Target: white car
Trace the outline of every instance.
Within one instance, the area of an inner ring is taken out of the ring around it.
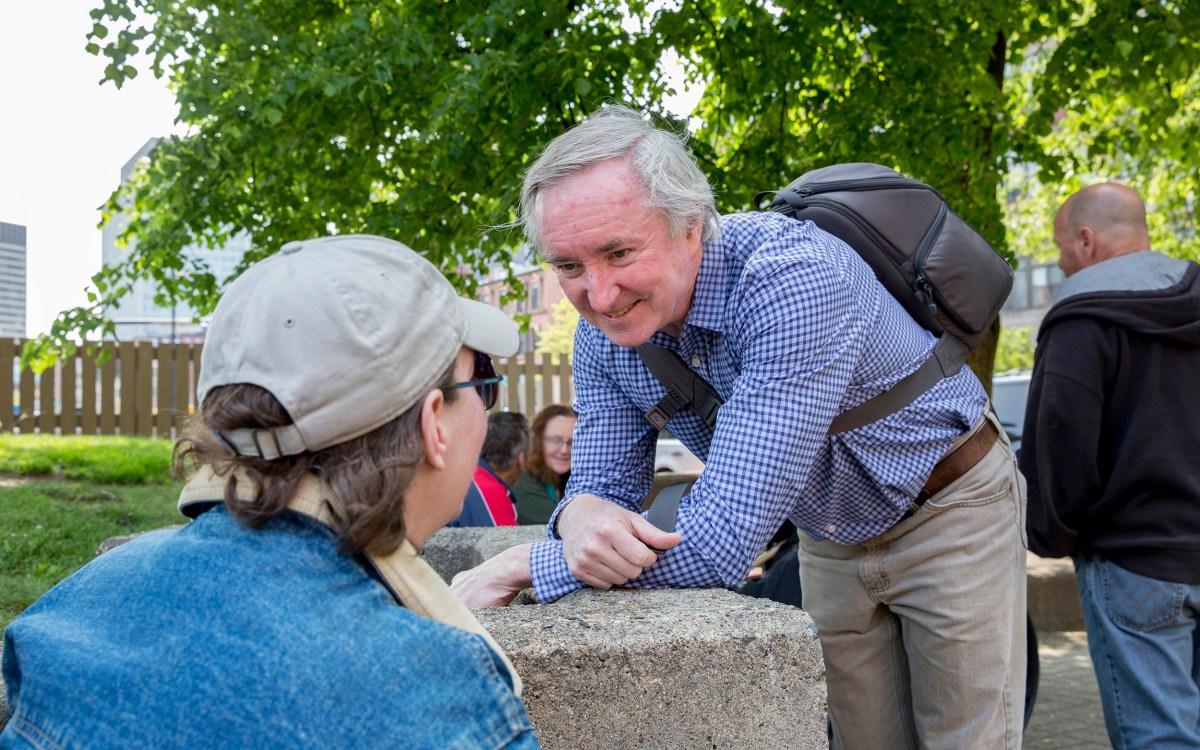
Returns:
[[[699,474],[703,469],[705,464],[676,438],[668,433],[664,432],[658,437],[655,461],[655,473],[676,473]]]
[[[1017,372],[997,375],[993,377],[992,388],[992,402],[997,415],[1010,439],[1014,452],[1019,450],[1024,422],[1026,404],[1031,376],[1031,372]]]

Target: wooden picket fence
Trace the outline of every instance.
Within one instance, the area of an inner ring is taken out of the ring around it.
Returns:
[[[99,352],[89,353],[82,348],[38,375],[28,368],[18,370],[24,340],[0,338],[0,433],[15,433],[154,436],[174,439],[180,420],[197,411],[196,390],[200,368],[202,344],[188,343],[174,344],[149,341],[101,343]],[[571,403],[573,396],[570,365],[566,357],[532,354],[497,361],[497,371],[506,377],[496,409],[520,411],[530,415],[549,403]],[[97,364],[102,351],[108,355],[104,364]]]

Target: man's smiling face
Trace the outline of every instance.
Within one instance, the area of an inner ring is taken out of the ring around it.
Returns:
[[[644,190],[635,172],[621,159],[610,159],[596,164],[539,193],[541,213],[540,230],[543,255],[554,268],[565,293],[581,316],[621,347],[633,347],[646,342],[658,329],[677,337],[681,332],[690,307],[702,253],[700,221],[674,238],[660,212],[644,207]]]

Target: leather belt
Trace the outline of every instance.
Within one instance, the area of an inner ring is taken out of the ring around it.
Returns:
[[[984,419],[982,426],[978,429],[963,442],[943,457],[933,469],[927,481],[904,515],[901,520],[911,517],[927,500],[940,492],[951,483],[966,473],[976,465],[993,446],[999,437],[998,430],[991,420]]]

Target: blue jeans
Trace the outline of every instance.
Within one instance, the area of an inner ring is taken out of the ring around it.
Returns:
[[[1090,653],[1095,667],[1108,735],[1115,750],[1187,748],[1200,748],[1200,630],[1197,623],[1200,612],[1200,585],[1177,584],[1139,575],[1093,554],[1075,558],[1076,575],[1080,588]]]

